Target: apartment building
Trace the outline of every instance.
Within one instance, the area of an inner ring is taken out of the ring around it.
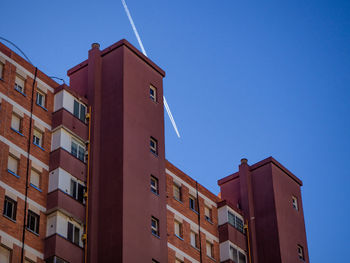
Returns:
[[[112,262],[174,262],[178,263],[201,262],[257,263],[262,262],[309,262],[300,189],[302,182],[272,157],[250,166],[244,158],[237,172],[218,181],[221,191],[218,197],[165,159],[163,92],[162,81],[166,73],[124,39],[103,50],[95,42],[88,53],[88,58],[69,70],[70,85],[57,83],[0,42],[0,262],[45,262],[49,263]]]

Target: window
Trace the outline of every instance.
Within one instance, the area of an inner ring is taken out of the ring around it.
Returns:
[[[56,256],[52,256],[54,257],[51,257],[45,260],[46,263],[68,263],[68,262]]]
[[[23,94],[25,94],[25,80],[21,77],[18,75],[15,78],[15,84],[14,89]]]
[[[70,193],[72,197],[82,203],[83,203],[84,199],[84,186],[76,181],[72,179],[71,180]]]
[[[157,142],[157,140],[152,137],[150,139],[150,151],[155,154],[158,155]]]
[[[244,227],[243,220],[238,217],[232,213],[230,212],[228,212],[228,220],[229,224],[230,224],[238,230],[243,233],[244,233]]]
[[[28,210],[27,224],[27,228],[31,231],[37,234],[39,234],[39,222],[40,218],[39,215],[38,215],[30,210]]]
[[[305,259],[304,256],[304,251],[302,246],[300,245],[298,245],[297,248],[298,255],[299,259],[304,260]]]
[[[3,73],[4,65],[1,61],[0,63],[0,79],[3,79]]]
[[[153,176],[152,175],[150,180],[151,186],[151,191],[156,194],[160,193],[159,192],[158,181],[158,179]]]
[[[192,231],[191,231],[190,235],[190,239],[191,245],[195,248],[199,248],[199,241],[198,234]]]
[[[197,209],[197,199],[195,197],[191,196],[189,198],[189,205],[192,210],[196,212],[198,212]]]
[[[74,104],[73,115],[80,119],[81,121],[85,122],[86,118],[86,106],[76,100],[74,100]]]
[[[212,222],[212,209],[206,206],[205,207],[205,219],[210,222]]]
[[[298,201],[297,197],[293,196],[292,197],[292,204],[294,209],[298,211]]]
[[[182,239],[183,238],[183,234],[182,223],[179,222],[175,220],[174,223],[174,234],[178,237]]]
[[[246,258],[245,254],[244,254],[236,248],[232,246],[230,246],[230,259],[234,261],[234,262],[241,263],[246,263]]]
[[[69,222],[68,221],[67,234],[67,239],[75,244],[79,245],[80,231],[80,229],[76,226]]]
[[[159,220],[157,218],[153,217],[151,219],[151,231],[153,235],[159,236]]]
[[[71,154],[79,159],[84,162],[85,160],[85,148],[82,144],[77,141],[73,139],[72,138],[71,147]]]
[[[11,124],[11,128],[16,131],[20,133],[22,133],[22,118],[20,117],[16,114],[12,114]]]
[[[178,186],[180,185],[174,183],[173,186],[173,194],[175,199],[181,202],[182,200],[182,191],[181,186]]]
[[[43,142],[43,132],[42,132],[39,130],[34,128],[33,133],[33,144],[34,144],[40,147],[41,148],[42,148]]]
[[[208,257],[212,258],[214,257],[213,244],[211,242],[207,241],[206,244],[206,253]]]
[[[6,196],[5,197],[4,206],[3,215],[15,221],[16,219],[17,202],[10,198]]]
[[[156,102],[157,100],[157,91],[155,87],[151,85],[150,86],[150,98],[154,101]]]
[[[9,155],[8,158],[8,171],[13,174],[18,175],[18,166],[19,160],[15,157],[11,155]]]
[[[36,171],[38,170],[32,169],[31,171],[30,180],[30,184],[35,187],[35,188],[40,189],[40,172]]]
[[[3,263],[10,263],[11,261],[11,250],[5,247],[0,245],[0,262]]]
[[[37,94],[36,99],[36,103],[40,106],[44,108],[45,108],[46,96],[46,94],[41,91],[38,90],[36,96]]]

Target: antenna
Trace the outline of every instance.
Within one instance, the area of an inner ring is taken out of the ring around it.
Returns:
[[[125,1],[126,0],[121,0],[122,3],[129,20],[133,30],[135,34],[142,51],[143,54],[147,57],[148,57],[145,50],[140,37],[137,30],[132,18],[129,10]],[[178,130],[176,124],[169,107],[165,98],[165,96],[163,96],[164,105],[171,122],[176,133],[179,138],[180,138],[180,135]]]

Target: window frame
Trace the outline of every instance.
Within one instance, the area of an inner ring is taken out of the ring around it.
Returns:
[[[149,93],[150,95],[150,99],[155,102],[157,102],[157,88],[151,84],[150,85]],[[153,91],[153,95],[152,96],[151,91]]]
[[[1,60],[0,62],[0,80],[4,80],[4,73],[3,75],[4,71],[5,65]]]
[[[39,89],[37,89],[36,94],[36,104],[41,107],[45,109],[46,111],[46,93]],[[42,97],[42,101],[40,104],[38,101],[39,95],[43,96]]]
[[[11,129],[22,135],[23,135],[22,133],[23,123],[22,125],[23,118],[19,115],[14,112],[13,111],[11,118]],[[17,130],[14,126],[13,128],[13,118],[17,118],[19,123],[19,126]]]
[[[207,222],[208,221],[209,223],[213,223],[212,218],[212,208],[206,205],[204,207],[204,216]],[[209,214],[209,216],[206,215],[206,210],[208,210]]]
[[[19,163],[20,159],[15,156],[11,154],[9,154],[8,157],[8,161],[7,168],[8,172],[9,172],[17,177],[19,177],[18,173],[19,167]],[[9,159],[11,158],[15,160],[17,165],[16,167],[16,171],[11,171],[13,170],[9,169]]]
[[[44,132],[39,129],[35,127],[33,129],[33,144],[37,146],[42,149],[43,149],[44,136]],[[35,132],[39,133],[41,137],[41,138],[35,135]]]
[[[214,257],[214,244],[208,240],[206,240],[206,254],[208,257],[213,259]],[[209,251],[208,249],[208,243],[210,247]],[[210,256],[208,252],[210,251]]]
[[[182,240],[183,240],[183,226],[182,222],[178,221],[179,220],[174,220],[174,235]],[[176,234],[177,230],[176,226],[178,226],[178,233],[179,231],[178,235],[177,232]]]
[[[42,173],[36,169],[32,167],[31,169],[30,178],[29,177],[30,181],[30,185],[36,189],[40,191],[41,191],[41,175]],[[33,172],[38,175],[38,185],[36,185],[36,184],[32,182],[32,176]]]
[[[228,223],[236,229],[242,233],[244,233],[244,221],[234,213],[229,210],[228,211]],[[234,222],[230,221],[230,215],[232,215]]]
[[[193,211],[197,213],[198,213],[198,209],[197,198],[190,194],[189,197],[189,208]],[[191,203],[193,203],[194,207],[191,206]],[[194,202],[191,202],[192,201]]]
[[[17,201],[13,200],[13,199],[7,196],[5,196],[4,201],[3,215],[7,218],[13,220],[11,221],[16,221],[17,207]],[[11,215],[9,215],[7,214],[8,210],[8,205],[6,204],[11,204],[12,206],[12,211]]]
[[[297,197],[293,195],[292,198],[292,204],[293,208],[297,211],[299,211],[298,200],[298,198]]]
[[[5,250],[9,253],[9,261],[7,262],[11,263],[12,261],[12,256],[13,250],[10,248],[2,244],[0,244],[0,250],[1,248]]]
[[[182,203],[182,186],[174,182],[173,185],[173,198],[178,201]],[[179,197],[178,199],[175,195],[175,188],[178,189]]]
[[[18,74],[16,74],[15,78],[14,89],[23,95],[27,95],[25,93],[25,87],[26,79],[20,75]],[[20,84],[22,84],[22,83],[18,84],[20,83],[17,83],[17,79],[21,79],[19,80],[23,81],[23,87],[22,88]]]
[[[199,234],[195,232],[192,229],[190,232],[190,242],[191,246],[197,249],[199,249]],[[192,243],[192,236],[194,236],[194,246]]]
[[[26,228],[31,232],[35,233],[35,234],[39,235],[40,218],[40,215],[39,215],[32,211],[28,209],[27,218],[27,224]],[[36,229],[31,229],[30,222],[29,223],[31,217],[32,218],[34,219],[34,228]]]
[[[81,102],[76,99],[74,99],[73,106],[73,115],[80,120],[85,123],[86,123],[87,106]],[[82,108],[84,109],[85,113],[85,115],[82,114]],[[78,112],[76,112],[76,105],[78,105]]]
[[[152,216],[151,219],[151,232],[154,236],[159,237],[160,237],[159,228],[159,219],[155,218],[157,217]],[[153,226],[153,222],[155,222],[155,226]]]
[[[71,151],[70,153],[75,157],[85,163],[85,158],[86,146],[82,145],[84,144],[82,143],[78,140],[72,137],[71,142]],[[76,150],[76,154],[73,153],[73,144],[76,144],[77,146]],[[83,153],[82,159],[79,157],[81,157],[80,152],[81,154],[81,149]]]
[[[150,149],[151,153],[152,153],[157,156],[158,156],[158,142],[154,137],[150,137]],[[153,143],[154,145],[151,144]]]
[[[158,178],[154,177],[156,176],[151,175],[150,178],[150,182],[151,192],[157,195],[159,195],[159,182]],[[152,182],[155,182],[155,185],[152,184]]]
[[[303,245],[302,247],[299,243],[297,246],[297,251],[299,259],[305,261],[305,255]]]
[[[81,229],[74,224],[68,221],[67,222],[67,240],[68,240],[73,243],[79,246],[80,246],[80,238],[81,234],[80,231]],[[71,232],[70,234],[70,230],[71,228]]]
[[[70,196],[79,202],[83,204],[85,203],[84,197],[85,187],[84,185],[77,180],[71,178],[70,185]]]

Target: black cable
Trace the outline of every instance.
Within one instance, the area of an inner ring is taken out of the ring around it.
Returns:
[[[0,36],[0,40],[1,39],[9,43],[15,47],[15,48],[19,50],[21,54],[25,57],[28,62],[33,65],[33,64],[30,60],[20,48],[15,44],[9,40]]]
[[[64,79],[57,77],[53,76],[49,76],[50,78],[55,79],[61,80],[64,84],[66,84],[64,80]]]
[[[200,213],[199,200],[198,187],[198,183],[196,180],[196,197],[197,201],[198,217],[198,228],[199,242],[200,258],[200,262],[202,263],[202,252],[201,237],[200,220]]]
[[[32,123],[33,117],[32,119],[33,114],[34,96],[34,92],[35,84],[37,76],[37,67],[35,67],[35,71],[33,83],[32,88],[31,108],[30,112],[29,133],[27,151],[27,158],[26,179],[25,197],[24,212],[24,220],[23,224],[22,241],[21,259],[21,263],[23,263],[24,257],[25,234],[26,228],[27,207],[28,190],[29,172],[29,165],[30,155],[31,141]]]

